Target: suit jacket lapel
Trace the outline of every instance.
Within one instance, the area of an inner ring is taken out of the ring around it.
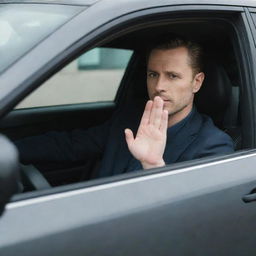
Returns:
[[[182,127],[175,133],[177,134],[168,133],[167,138],[167,142],[165,151],[164,155],[164,159],[167,165],[168,164],[173,163],[178,161],[182,154],[186,149],[195,139],[199,131],[202,124],[202,118],[195,108],[192,114]]]

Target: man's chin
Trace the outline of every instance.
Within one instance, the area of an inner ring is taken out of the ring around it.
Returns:
[[[186,107],[188,107],[188,105],[184,105],[183,107],[177,108],[175,109],[170,107],[168,108],[169,107],[164,108],[168,111],[168,116],[170,117],[176,115],[185,111]]]
[[[173,112],[172,105],[171,107],[171,102],[169,101],[164,101],[164,107],[163,105],[164,109],[166,109],[168,112],[168,114]]]

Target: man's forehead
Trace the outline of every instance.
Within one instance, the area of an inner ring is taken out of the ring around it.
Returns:
[[[173,56],[171,55],[176,56],[174,55],[183,56],[188,56],[188,49],[186,47],[182,46],[179,47],[167,49],[161,49],[155,48],[157,49],[152,49],[152,50],[149,55],[149,57],[151,57],[157,55],[168,55]]]
[[[150,54],[149,57],[148,62],[148,66],[157,65],[189,65],[189,60],[188,49],[184,47],[176,47],[178,48],[168,49],[153,49]]]

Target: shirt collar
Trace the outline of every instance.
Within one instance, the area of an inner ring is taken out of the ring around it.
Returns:
[[[173,136],[175,136],[178,131],[188,122],[195,112],[195,107],[193,107],[189,114],[183,119],[174,125],[168,128],[167,131],[168,138],[173,138]]]

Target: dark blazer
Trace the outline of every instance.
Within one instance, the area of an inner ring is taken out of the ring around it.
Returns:
[[[134,107],[117,111],[109,121],[102,125],[84,130],[75,130],[71,132],[50,132],[43,135],[30,137],[15,142],[20,154],[20,161],[26,164],[31,163],[35,164],[40,163],[68,163],[83,162],[87,159],[99,156],[101,159],[100,166],[98,170],[97,177],[103,177],[138,170],[142,168],[141,164],[133,157],[129,151],[125,140],[124,129],[129,127],[136,134],[143,110],[141,107]],[[184,120],[169,129],[168,127],[166,148],[164,154],[164,159],[167,164],[199,158],[207,156],[224,154],[234,152],[232,139],[226,134],[215,126],[209,117],[198,113],[195,108]]]

